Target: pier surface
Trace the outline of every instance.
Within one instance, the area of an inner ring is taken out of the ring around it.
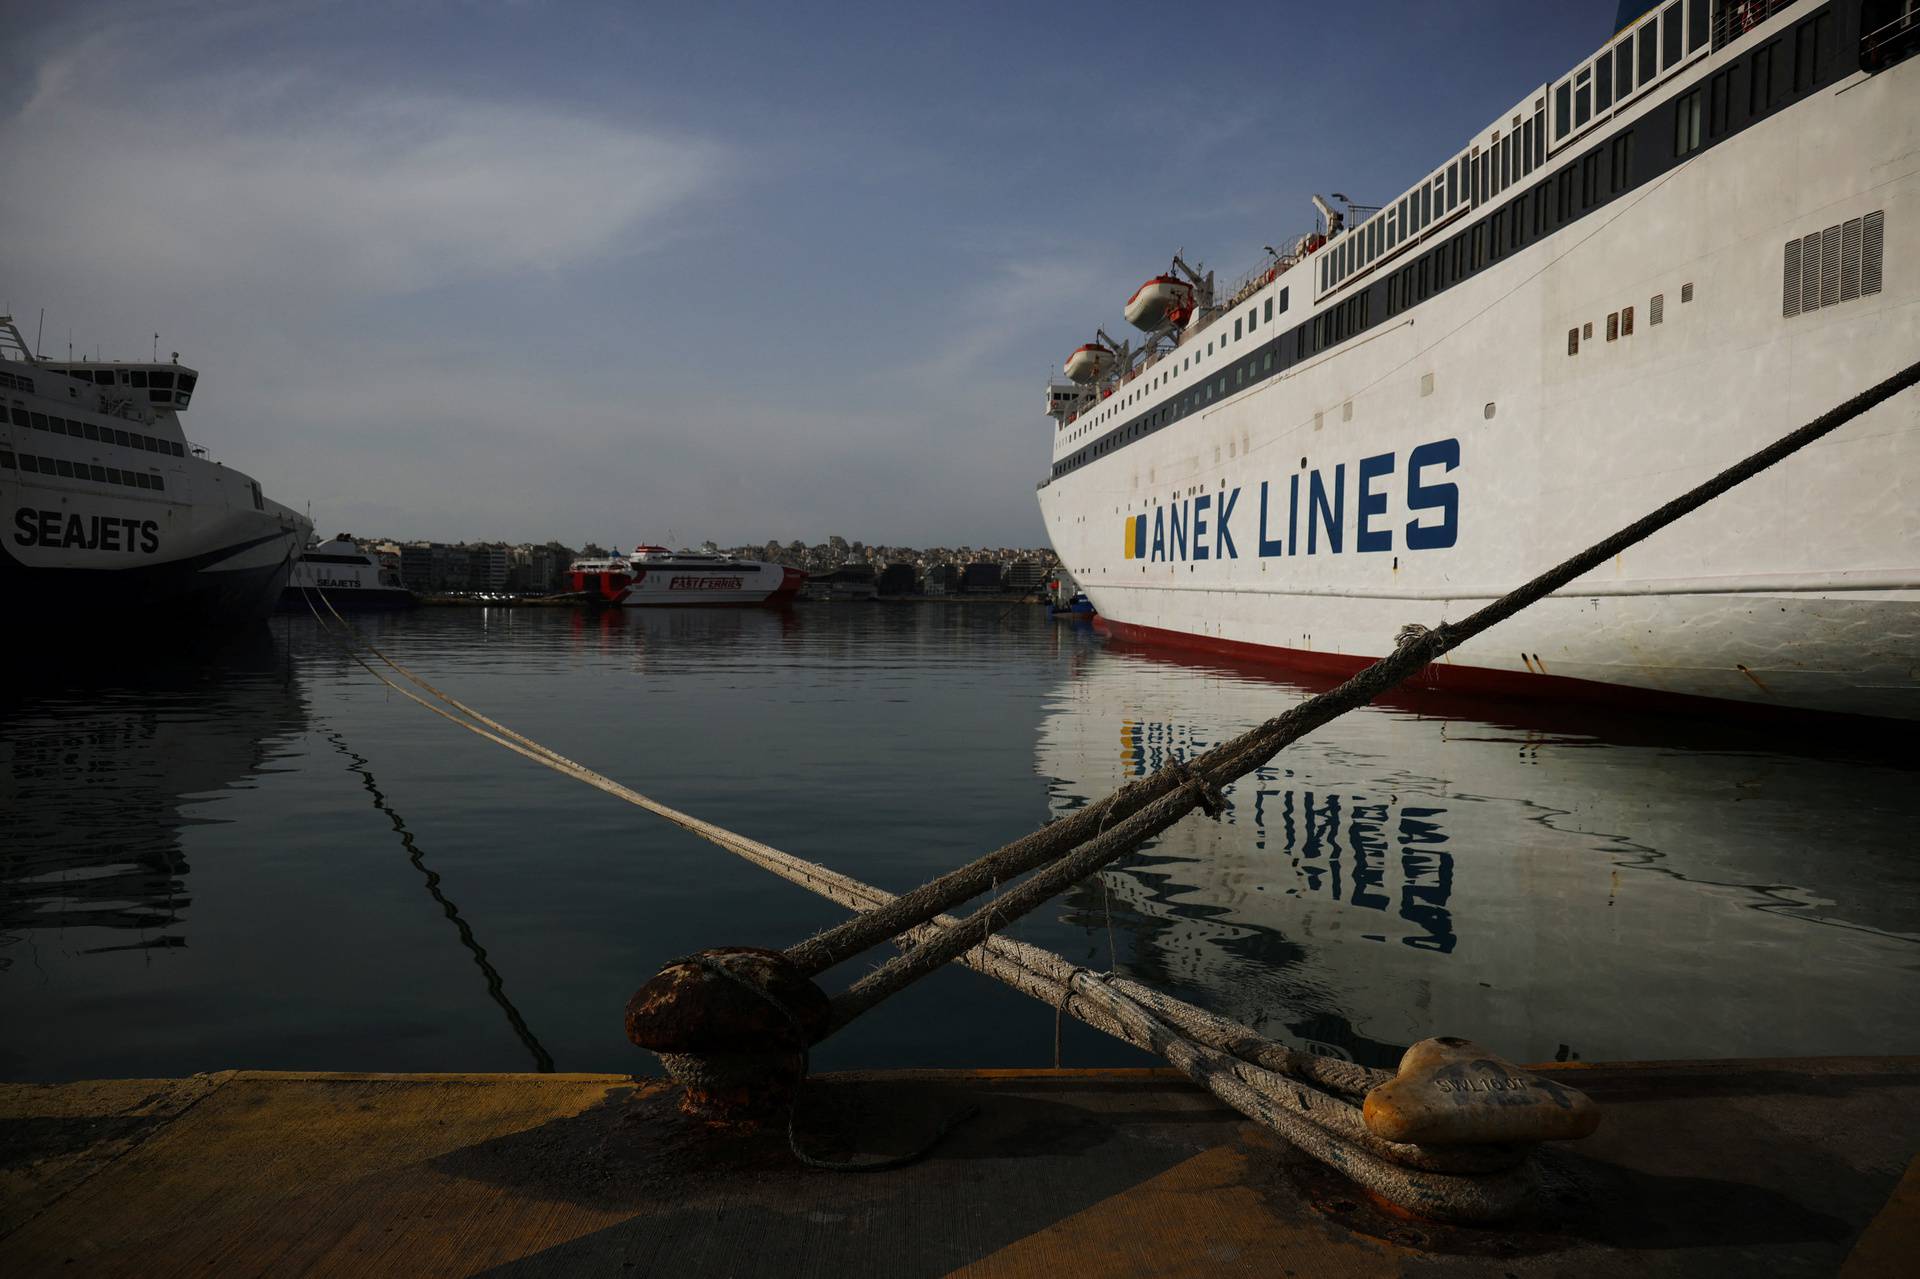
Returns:
[[[747,1134],[712,1132],[681,1115],[663,1082],[612,1075],[405,1075],[232,1072],[181,1079],[0,1086],[0,1274],[631,1275],[1376,1275],[1908,1275],[1920,1240],[1920,1057],[1626,1064],[1540,1068],[1593,1094],[1606,1113],[1595,1137],[1545,1152],[1537,1205],[1503,1230],[1461,1230],[1401,1219],[1171,1072],[1134,1070],[896,1072],[818,1076],[801,1093],[797,1137],[811,1156],[844,1160],[910,1151],[966,1107],[979,1108],[919,1163],[891,1171],[855,1175],[807,1169],[792,1158],[781,1123]]]

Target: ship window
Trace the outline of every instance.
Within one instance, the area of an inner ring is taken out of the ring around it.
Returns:
[[[58,476],[62,478],[73,478],[73,470],[72,465],[67,459],[56,459],[55,462]]]
[[[164,480],[162,475],[156,473],[152,475],[152,488],[155,490],[164,491]]]
[[[1283,313],[1288,309],[1288,303],[1289,287],[1284,287],[1280,290],[1279,297],[1279,310]]]
[[[66,423],[64,419],[57,416],[50,415],[47,420],[49,432],[56,434],[66,435]]]
[[[16,426],[24,428],[29,427],[30,419],[27,411],[21,408],[15,407],[10,410],[12,423]]]
[[[1699,149],[1701,144],[1702,106],[1702,92],[1698,88],[1677,100],[1674,151],[1675,157],[1683,157]]]
[[[1576,127],[1585,125],[1591,116],[1591,98],[1590,85],[1580,85],[1575,92],[1574,120]]]
[[[174,382],[174,375],[170,372],[161,371],[150,373],[149,385],[154,388],[172,389]]]
[[[1661,16],[1662,52],[1661,64],[1663,69],[1671,69],[1679,60],[1682,48],[1681,7],[1679,0],[1674,0],[1663,9]]]
[[[1273,300],[1270,296],[1265,302],[1263,318],[1263,322],[1270,322],[1273,317]]]
[[[106,482],[106,477],[105,468],[99,465],[90,465],[89,470],[92,479],[97,482]]]
[[[1555,91],[1555,132],[1557,137],[1563,137],[1569,132],[1571,125],[1571,84],[1562,83]]]
[[[15,469],[15,458],[14,454],[6,450],[0,449],[0,469]]]
[[[147,389],[147,373],[143,370],[135,370],[131,372],[131,385],[136,388]]]
[[[150,477],[144,473],[134,473],[134,479],[137,486],[141,488],[151,488],[151,483]]]
[[[1656,24],[1648,21],[1640,30],[1637,37],[1638,43],[1638,82],[1643,87],[1652,81],[1658,73],[1658,53],[1656,43]]]
[[[127,432],[118,428],[112,428],[113,443],[122,446],[128,446],[130,442],[130,438]]]
[[[109,483],[119,484],[122,482],[121,473],[117,468],[108,467],[105,472]]]
[[[1596,111],[1604,111],[1610,107],[1612,100],[1612,62],[1610,58],[1603,55],[1594,62],[1594,102]]]
[[[99,430],[96,425],[90,422],[82,423],[84,437],[91,441],[99,441]]]
[[[1632,39],[1628,38],[1616,45],[1613,53],[1614,77],[1619,98],[1624,99],[1633,91]]]
[[[33,429],[42,430],[47,430],[48,427],[46,415],[39,413],[32,413],[31,417]]]
[[[1688,48],[1690,52],[1700,49],[1707,41],[1710,31],[1708,19],[1708,0],[1689,0],[1688,13]]]
[[[1241,319],[1236,318],[1233,336],[1236,341],[1241,337],[1242,321]]]
[[[29,472],[38,472],[37,458],[33,455],[22,454],[19,458],[19,469]]]
[[[177,390],[184,392],[190,392],[194,390],[197,379],[196,375],[185,373],[179,375]]]

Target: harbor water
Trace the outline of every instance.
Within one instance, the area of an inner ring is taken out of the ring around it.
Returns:
[[[128,656],[13,686],[0,711],[0,1078],[27,1080],[176,1075],[234,1067],[398,1071],[649,1070],[621,1033],[623,1001],[666,960],[715,944],[786,945],[840,918],[838,910],[640,811],[460,730],[374,682],[308,617],[281,617],[253,644],[187,663]],[[1428,1034],[1468,1034],[1521,1061],[1920,1052],[1920,800],[1913,760],[1872,735],[1466,700],[1416,689],[1331,724],[1232,788],[1220,823],[1196,816],[1012,930],[1095,970],[1113,967],[1296,1044],[1378,1065]],[[543,609],[430,609],[357,621],[377,646],[461,699],[572,758],[675,806],[890,889],[905,889],[1285,708],[1325,684],[1113,643],[1033,608],[925,604],[591,613]],[[820,1046],[815,1068],[1136,1064],[1139,1055],[969,972],[941,973]]]

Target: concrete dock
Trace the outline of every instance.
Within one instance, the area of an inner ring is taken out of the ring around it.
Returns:
[[[682,1116],[665,1082],[614,1075],[407,1075],[232,1072],[181,1079],[0,1086],[0,1275],[368,1275],[1236,1275],[1912,1275],[1920,1249],[1920,1057],[1535,1066],[1590,1093],[1606,1111],[1594,1137],[1545,1152],[1542,1190],[1525,1216],[1496,1231],[1440,1227],[1395,1215],[1172,1072],[1131,1070],[899,1072],[818,1076],[800,1094],[799,1143],[818,1158],[849,1159],[911,1150],[968,1106],[979,1109],[917,1164],[859,1175],[812,1170],[795,1162],[778,1123],[752,1133],[716,1132]]]

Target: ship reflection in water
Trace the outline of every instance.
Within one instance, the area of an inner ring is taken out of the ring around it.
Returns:
[[[1528,1060],[1754,1055],[1920,1048],[1907,1015],[1920,948],[1920,914],[1911,887],[1912,775],[1877,762],[1899,757],[1869,742],[1810,746],[1797,728],[1776,739],[1749,729],[1708,730],[1681,720],[1574,720],[1516,704],[1441,702],[1418,692],[1341,719],[1229,788],[1230,809],[1217,824],[1193,817],[1071,897],[1069,921],[1086,929],[1085,962],[1118,967],[1298,1046],[1387,1066],[1407,1044],[1430,1034],[1463,1033]],[[1037,750],[1056,816],[1177,759],[1190,759],[1315,690],[1256,669],[1183,661],[1113,643],[1089,656],[1053,699]],[[1794,756],[1763,749],[1777,739],[1799,744]]]
[[[245,784],[267,766],[278,745],[305,727],[305,708],[284,656],[263,636],[223,652],[220,665],[142,658],[135,672],[108,669],[90,677],[63,670],[38,692],[16,692],[0,709],[0,811],[6,814],[4,847],[0,851],[0,973],[20,963],[37,935],[55,937],[81,955],[185,948],[189,866],[180,838],[183,827],[212,819],[188,813],[198,797]]]

